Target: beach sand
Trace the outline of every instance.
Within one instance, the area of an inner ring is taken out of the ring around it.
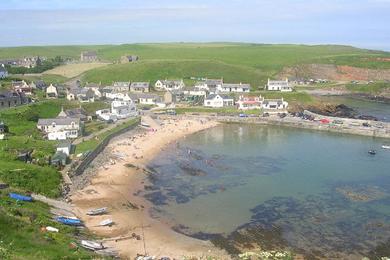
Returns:
[[[75,210],[75,214],[85,222],[87,228],[93,233],[108,239],[104,244],[117,250],[123,259],[133,259],[139,254],[145,254],[145,248],[148,255],[158,257],[167,256],[171,258],[182,259],[186,256],[192,256],[199,259],[206,256],[213,256],[219,259],[229,259],[225,252],[217,249],[209,242],[199,240],[182,235],[171,230],[170,225],[161,220],[152,218],[148,213],[152,205],[141,197],[135,196],[135,192],[144,188],[146,175],[142,169],[156,155],[168,144],[188,135],[215,126],[216,122],[204,120],[192,120],[180,119],[162,120],[161,126],[149,117],[143,117],[142,121],[150,125],[155,131],[146,131],[135,136],[124,135],[109,144],[107,148],[113,153],[119,154],[121,158],[98,169],[88,186],[74,193],[71,198]],[[109,207],[108,214],[100,216],[87,216],[86,212],[92,208]],[[99,222],[109,218],[116,223],[111,227],[98,227]],[[140,240],[129,238],[133,233],[140,236]],[[130,163],[141,169],[124,166]],[[127,239],[119,240],[109,238],[127,237]],[[134,210],[133,205],[139,208]]]

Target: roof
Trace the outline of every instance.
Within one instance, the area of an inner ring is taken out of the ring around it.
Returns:
[[[217,96],[219,96],[223,99],[233,99],[233,98],[227,95],[215,94],[211,94],[205,99],[208,100],[212,100]]]
[[[46,85],[46,83],[42,80],[38,80],[34,82],[35,84],[38,88],[41,87],[45,87]]]
[[[5,92],[1,92],[0,95],[0,99],[15,98],[15,97],[18,98],[22,96],[24,94],[12,91],[3,91]]]
[[[71,125],[72,122],[78,124],[80,124],[80,119],[78,118],[53,118],[51,119],[39,119],[38,121],[38,125],[52,125],[53,123],[57,125]]]
[[[62,142],[58,144],[57,147],[58,148],[67,148],[71,149],[72,143],[70,142]]]
[[[99,88],[102,86],[100,84],[94,83],[88,83],[84,86],[87,88]]]
[[[72,109],[69,109],[64,111],[67,116],[72,118],[82,116],[86,116],[87,114],[87,112],[82,108],[76,108]]]
[[[222,85],[223,83],[223,79],[206,79],[204,82],[205,84],[210,85]]]
[[[284,80],[268,80],[268,85],[287,85],[285,86],[289,85],[288,81]]]
[[[183,83],[183,80],[160,80],[163,84],[168,85],[178,85]]]
[[[150,83],[148,82],[132,82],[130,86],[130,87],[135,88],[148,88],[150,87]]]
[[[222,86],[224,88],[237,88],[250,89],[250,84],[246,84],[238,83],[240,84],[227,83],[223,83]]]
[[[86,56],[97,56],[97,52],[95,51],[85,51],[81,53],[83,54],[81,55]]]
[[[113,85],[115,87],[129,87],[130,86],[130,82],[114,82]]]
[[[283,104],[283,99],[264,99],[263,103],[266,104],[273,102],[273,103],[277,103],[279,105]]]

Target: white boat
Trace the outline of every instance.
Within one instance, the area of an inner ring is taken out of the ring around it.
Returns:
[[[93,250],[99,250],[104,249],[104,248],[103,244],[98,242],[86,240],[81,240],[81,246],[88,249]]]
[[[150,125],[144,122],[142,122],[139,124],[143,127],[148,128],[150,127]]]
[[[110,226],[114,223],[112,219],[107,219],[102,221],[101,221],[99,225],[102,226]]]
[[[390,145],[382,145],[382,148],[385,149],[390,149]]]
[[[91,216],[96,215],[105,214],[107,211],[107,207],[103,207],[103,208],[92,209],[92,210],[87,211],[87,215],[93,215]]]
[[[49,226],[48,225],[45,229],[50,232],[54,232],[58,233],[59,231],[59,229]]]

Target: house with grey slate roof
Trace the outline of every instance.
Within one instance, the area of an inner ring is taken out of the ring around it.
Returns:
[[[52,118],[48,119],[39,119],[37,124],[37,128],[47,136],[48,140],[61,140],[74,139],[81,135],[82,131],[82,124],[79,118]]]
[[[148,82],[132,82],[130,86],[130,91],[132,92],[136,92],[145,93],[150,92],[150,83]]]

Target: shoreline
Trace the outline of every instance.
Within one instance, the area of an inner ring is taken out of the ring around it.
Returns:
[[[116,250],[123,259],[133,259],[139,254],[161,257],[165,256],[182,259],[184,255],[201,258],[206,255],[226,259],[230,258],[225,252],[215,247],[211,242],[199,240],[174,231],[171,224],[166,220],[154,218],[150,213],[152,203],[137,195],[137,191],[143,190],[147,184],[147,176],[148,172],[147,165],[157,154],[164,150],[165,146],[186,136],[215,126],[221,123],[249,123],[311,129],[317,131],[324,131],[352,134],[345,129],[331,128],[312,122],[307,122],[308,126],[296,122],[292,122],[287,118],[283,119],[277,118],[254,118],[222,117],[186,115],[177,117],[161,116],[161,125],[157,124],[151,117],[143,117],[143,122],[148,124],[157,131],[149,131],[144,128],[138,127],[114,138],[93,162],[82,176],[82,185],[75,188],[70,196],[74,209],[74,213],[82,220],[90,231],[103,239],[105,245]],[[87,216],[86,212],[92,208],[109,207],[108,214],[101,216]],[[111,227],[99,227],[99,222],[110,218],[116,223]],[[140,241],[134,238],[133,233],[141,237]],[[367,135],[362,132],[358,131],[357,135]],[[144,236],[145,238],[146,250],[144,250]]]
[[[117,250],[122,259],[133,259],[139,254],[147,254],[151,256],[161,257],[166,256],[180,259],[184,256],[191,256],[200,258],[206,255],[222,258],[230,258],[225,252],[216,248],[208,241],[203,241],[180,234],[172,230],[170,225],[152,217],[149,212],[153,205],[142,197],[137,196],[136,191],[144,189],[147,176],[145,170],[147,163],[163,150],[166,145],[186,136],[218,125],[217,121],[198,118],[192,119],[173,118],[161,120],[163,124],[159,125],[149,117],[144,117],[143,122],[148,123],[155,131],[130,131],[114,139],[103,151],[115,155],[117,159],[111,159],[104,165],[97,168],[93,167],[94,172],[89,176],[90,183],[70,195],[75,214],[83,221],[88,229],[94,234],[106,238],[104,244]],[[86,212],[92,208],[108,207],[109,211],[106,215],[98,216],[87,216]],[[99,227],[98,224],[104,219],[112,219],[114,223],[113,227]],[[133,233],[141,237],[140,241],[131,237]]]

